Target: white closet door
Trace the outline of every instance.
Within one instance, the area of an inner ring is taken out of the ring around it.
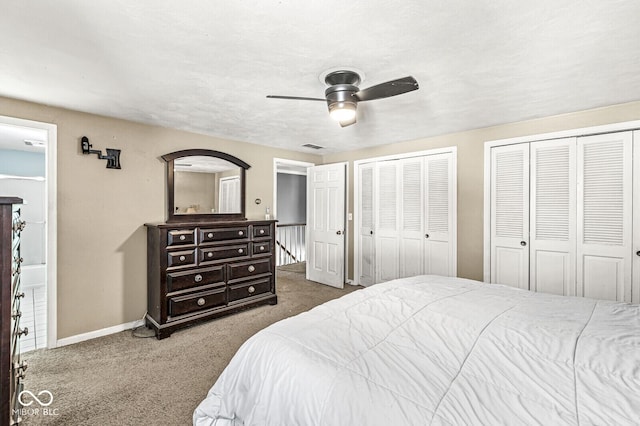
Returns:
[[[575,281],[576,213],[576,138],[535,142],[530,144],[530,188],[531,194],[530,217],[530,290],[563,295],[576,295]]]
[[[360,258],[358,275],[359,275],[358,284],[365,286],[372,285],[375,281],[375,259],[374,230],[375,226],[374,219],[374,164],[367,164],[359,167],[359,194],[358,198],[359,208],[359,252]]]
[[[453,155],[448,153],[425,156],[425,168],[424,179],[425,197],[424,210],[425,224],[423,237],[425,250],[424,257],[424,273],[448,276],[455,276],[455,263],[452,239],[454,233],[455,223],[453,219],[452,208],[454,204],[453,198],[455,193],[453,186],[454,178]]]
[[[376,181],[377,185],[375,205],[376,227],[375,233],[376,283],[399,278],[399,238],[400,214],[398,195],[400,191],[400,181],[399,177],[400,165],[400,160],[384,161],[376,163]]]
[[[578,296],[624,301],[631,301],[632,240],[632,132],[619,132],[578,138],[578,233],[577,256],[577,284]]]
[[[401,189],[400,196],[401,204],[400,208],[401,222],[399,241],[399,277],[406,277],[419,275],[423,274],[424,242],[423,230],[424,225],[423,181],[424,157],[419,157],[401,160]]]
[[[529,289],[529,252],[527,243],[529,235],[529,144],[517,144],[491,148],[491,225],[491,282]]]

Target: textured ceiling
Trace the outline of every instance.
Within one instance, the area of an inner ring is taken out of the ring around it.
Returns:
[[[237,140],[323,154],[413,139],[631,101],[640,100],[640,1],[619,1],[409,0],[295,1],[289,0],[191,1],[53,0],[4,0],[0,16],[0,95]],[[319,77],[327,70],[342,67],[361,69],[365,76],[361,88],[409,75],[418,79],[420,90],[391,98],[358,104],[358,123],[344,129],[330,119],[325,103],[264,98],[267,94],[322,97],[326,88]],[[321,152],[300,147],[307,142],[325,147]]]

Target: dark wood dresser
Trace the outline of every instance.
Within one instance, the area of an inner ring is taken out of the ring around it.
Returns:
[[[20,265],[22,261],[20,253],[20,234],[26,223],[20,219],[20,205],[23,200],[16,197],[0,197],[0,347],[0,425],[12,425],[22,422],[19,414],[21,406],[18,400],[18,394],[22,390],[25,371],[27,367],[26,362],[20,360],[20,337],[28,333],[28,328],[20,329],[20,302],[25,293],[20,293]]]
[[[147,255],[148,305],[145,323],[155,331],[157,339],[168,337],[176,329],[260,305],[277,303],[275,272],[275,220],[245,221],[214,221],[208,222],[145,224],[147,228]]]

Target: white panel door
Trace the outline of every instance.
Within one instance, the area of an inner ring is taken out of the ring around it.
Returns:
[[[577,295],[595,298],[631,302],[632,241],[632,132],[613,133],[583,137],[577,139],[578,198],[577,284]]]
[[[529,144],[517,144],[495,147],[491,149],[491,187],[490,201],[491,221],[490,227],[491,231],[491,273],[490,279],[491,283],[504,284],[529,290],[529,249],[528,245],[529,229]]]
[[[423,239],[424,217],[423,188],[424,157],[417,157],[401,160],[400,167],[400,218],[399,241],[399,277],[405,277],[421,275],[423,271],[424,247]]]
[[[375,226],[374,209],[374,190],[375,186],[374,179],[374,163],[363,165],[358,168],[359,179],[358,208],[359,213],[358,222],[359,228],[358,239],[359,246],[358,284],[365,286],[372,285],[375,281],[375,257],[374,230]]]
[[[530,290],[570,296],[576,295],[575,278],[576,261],[575,257],[576,235],[576,138],[535,142],[530,144],[530,190],[531,194],[530,217]]]
[[[400,160],[376,162],[376,167],[375,216],[376,226],[374,232],[375,238],[376,282],[382,282],[399,278],[399,241],[400,211],[399,207],[400,179]]]
[[[424,209],[425,224],[423,237],[425,250],[424,257],[424,273],[446,276],[455,276],[456,272],[455,263],[455,255],[453,239],[455,225],[453,210],[455,193],[454,188],[455,178],[454,174],[453,155],[448,153],[425,156],[424,186],[425,190]]]
[[[345,200],[346,162],[326,165],[310,167],[307,173],[307,251],[308,255],[307,260],[306,277],[310,280],[336,287],[343,288],[344,284],[345,246]]]

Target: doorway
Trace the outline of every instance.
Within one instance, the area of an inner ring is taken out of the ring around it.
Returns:
[[[21,307],[21,323],[28,328],[29,333],[21,339],[21,351],[25,352],[36,349],[55,347],[57,339],[56,326],[56,198],[55,194],[56,180],[56,147],[57,127],[51,124],[0,116],[0,195],[21,197],[24,201],[21,210],[21,215],[26,224],[21,240],[21,256],[23,260],[21,267],[21,289],[25,294]]]
[[[276,158],[274,158],[274,181],[273,218],[278,220],[276,236],[276,266],[290,270],[304,272],[306,265],[306,203],[307,169],[315,164],[306,162]]]

